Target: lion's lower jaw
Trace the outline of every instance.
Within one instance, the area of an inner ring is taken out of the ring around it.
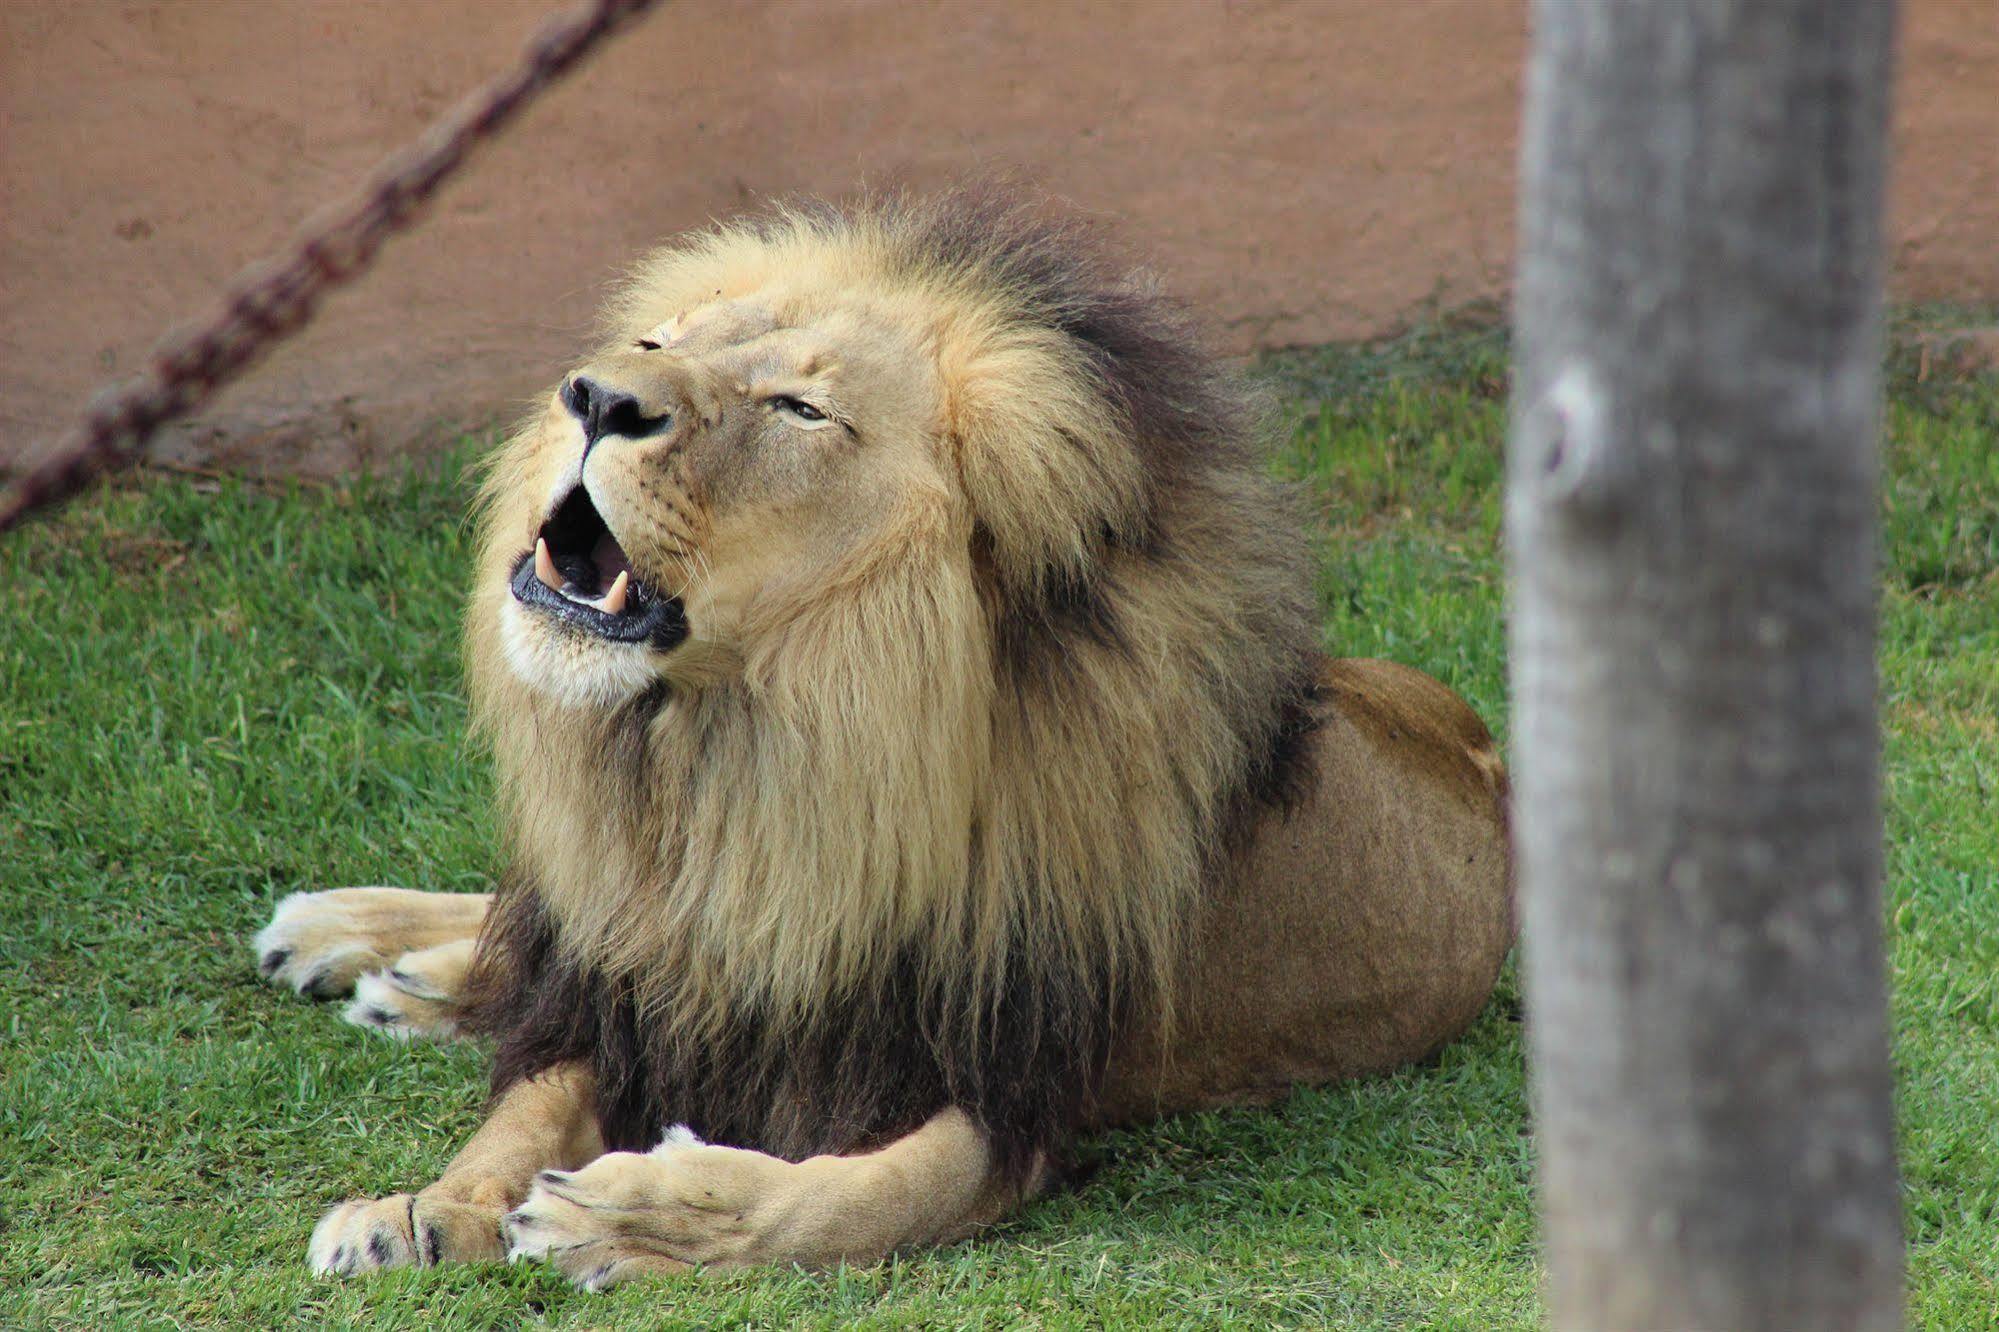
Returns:
[[[654,655],[646,645],[583,640],[532,620],[529,613],[510,603],[501,610],[501,638],[507,665],[523,683],[568,708],[613,709],[644,693],[658,681]]]

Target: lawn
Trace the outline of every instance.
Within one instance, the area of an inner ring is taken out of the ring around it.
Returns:
[[[247,941],[281,895],[303,888],[382,882],[443,889],[486,888],[496,867],[486,769],[465,744],[454,625],[469,561],[464,452],[419,473],[313,490],[146,477],[0,541],[0,1327],[185,1327],[1134,1326],[1528,1327],[1539,1317],[1518,995],[1510,972],[1484,1018],[1432,1066],[1361,1084],[1298,1093],[1281,1109],[1196,1116],[1091,1143],[1088,1182],[973,1242],[859,1271],[701,1274],[586,1296],[538,1267],[438,1268],[332,1285],[305,1275],[305,1236],[327,1204],[429,1181],[476,1121],[484,1087],[481,1050],[373,1039],[256,980]],[[1999,1327],[1999,565],[1999,380],[1946,375],[1901,353],[1891,363],[1882,644],[1895,1028],[1913,1321],[1933,1328]],[[1281,467],[1304,478],[1319,514],[1325,642],[1340,654],[1389,656],[1437,673],[1505,731],[1497,489],[1506,367],[1493,335],[1435,330],[1373,347],[1291,355],[1267,365],[1293,416]]]

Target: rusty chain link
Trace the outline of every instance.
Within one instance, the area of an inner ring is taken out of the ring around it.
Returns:
[[[658,0],[593,0],[586,6],[549,22],[530,43],[517,67],[461,101],[411,145],[380,163],[358,195],[309,219],[289,253],[251,265],[233,277],[219,309],[203,325],[164,337],[155,347],[143,375],[102,390],[49,458],[26,474],[0,502],[0,533],[10,529],[34,512],[72,497],[105,471],[134,462],[158,427],[193,412],[271,348],[308,324],[325,294],[363,274],[388,238],[412,224],[422,207],[482,140],[488,139],[623,23],[653,7]]]

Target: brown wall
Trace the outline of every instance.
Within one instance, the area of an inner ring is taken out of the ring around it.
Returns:
[[[1020,0],[684,0],[646,21],[543,103],[448,192],[426,226],[393,245],[371,279],[161,450],[169,458],[326,470],[397,452],[445,423],[489,423],[558,372],[617,267],[647,243],[775,192],[848,193],[862,180],[938,185],[968,172],[1012,165],[1120,226],[1237,349],[1349,337],[1385,331],[1424,312],[1502,295],[1512,248],[1512,176],[1524,6],[1517,0],[1230,0]],[[553,0],[4,0],[0,24],[0,466],[30,454],[73,414],[97,380],[131,372],[160,329],[205,308],[218,282],[260,255],[463,92],[507,62]],[[1999,0],[1907,0],[1894,205],[1894,294],[1905,299],[1999,300]]]

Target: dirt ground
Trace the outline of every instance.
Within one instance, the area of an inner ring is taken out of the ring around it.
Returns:
[[[666,7],[552,96],[447,193],[427,226],[393,245],[370,281],[160,450],[178,461],[321,473],[391,456],[452,426],[507,416],[574,352],[605,284],[647,243],[774,194],[851,192],[862,182],[934,185],[1008,167],[1110,220],[1236,350],[1378,334],[1430,311],[1503,299],[1513,243],[1513,162],[1525,9],[1520,0],[1228,1],[748,0]],[[553,0],[209,0],[9,0],[0,24],[0,469],[29,457],[75,414],[96,382],[133,371],[160,330],[202,311],[230,272],[279,245],[299,222],[512,55]],[[1891,253],[1895,297],[1927,301],[1999,299],[1999,12],[1994,0],[1907,0]]]

